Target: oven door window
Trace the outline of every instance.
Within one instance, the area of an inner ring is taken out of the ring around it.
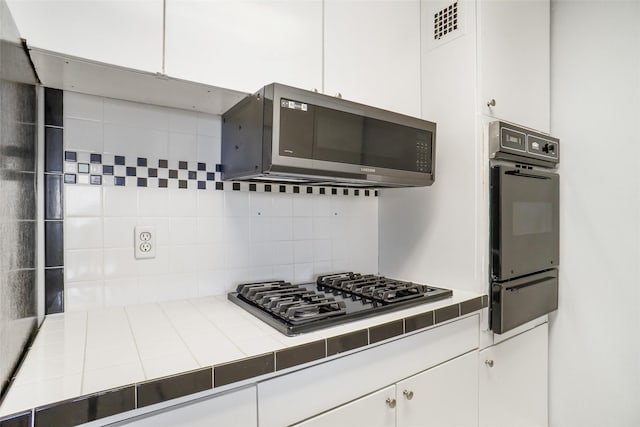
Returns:
[[[492,273],[497,280],[505,280],[559,266],[559,178],[557,174],[546,173],[503,166],[495,166],[492,171],[492,192],[491,196],[492,220],[492,250],[493,256]]]

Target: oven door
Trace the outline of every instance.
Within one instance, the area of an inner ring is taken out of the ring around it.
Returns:
[[[555,268],[559,265],[559,175],[552,173],[545,173],[534,170],[499,164],[491,167],[491,177],[490,205],[491,213],[491,268],[492,280],[503,281],[548,269]]]

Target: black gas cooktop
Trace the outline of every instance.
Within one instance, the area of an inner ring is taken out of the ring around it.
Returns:
[[[373,275],[366,275],[350,272],[318,276],[316,283],[293,284],[283,281],[270,281],[240,284],[235,291],[228,294],[228,299],[269,324],[281,332],[289,336],[387,312],[398,310],[452,296],[452,291],[445,289]]]

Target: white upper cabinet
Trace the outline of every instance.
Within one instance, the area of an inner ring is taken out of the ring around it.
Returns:
[[[546,0],[501,0],[486,1],[478,1],[478,59],[479,109],[483,114],[514,122],[546,132],[550,131],[550,2]],[[495,102],[494,106],[487,106],[491,103]]]
[[[420,116],[420,1],[397,0],[393,1],[374,0],[359,1],[325,0],[324,43],[324,93],[331,95],[341,94],[343,98],[414,116]]]
[[[221,87],[252,93],[269,83],[277,82],[306,89],[321,89],[322,81],[322,4],[321,0],[295,1],[253,0],[221,0],[205,1],[183,0],[166,0],[166,43],[165,70],[168,75]]]
[[[162,68],[162,26],[163,0],[130,0],[126,1],[104,0],[80,1],[8,0],[9,7],[18,27],[21,37],[26,38],[29,45],[49,50],[98,61],[151,72],[160,72]]]

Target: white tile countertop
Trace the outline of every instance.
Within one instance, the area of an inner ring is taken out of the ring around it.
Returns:
[[[286,336],[221,296],[50,315],[46,317],[0,408],[0,417],[52,403],[122,386],[239,360],[349,333],[440,308],[479,299],[479,294],[454,290],[453,297],[292,337]]]

